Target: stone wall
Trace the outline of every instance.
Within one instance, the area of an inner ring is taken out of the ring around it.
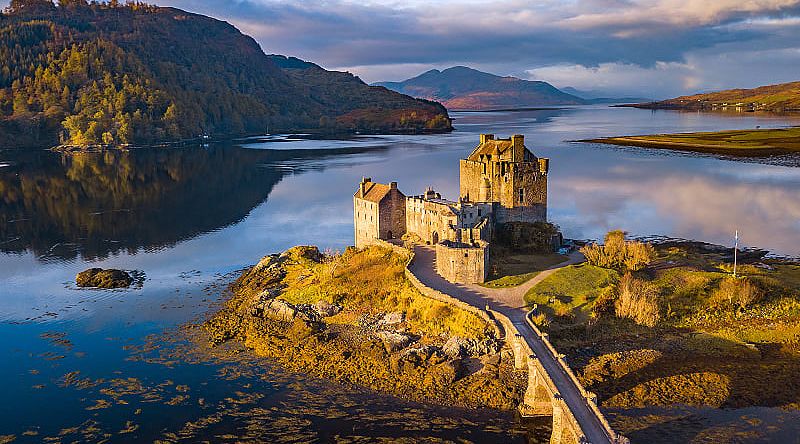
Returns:
[[[456,227],[458,222],[457,217],[447,205],[423,199],[419,197],[406,197],[406,232],[416,234],[424,241],[429,244],[435,244],[443,240],[456,240]]]
[[[537,222],[542,222],[547,220],[547,209],[546,205],[535,204],[535,205],[522,207],[510,208],[503,207],[498,205],[494,212],[495,216],[495,220],[499,225],[507,222],[526,222],[530,223]]]
[[[436,245],[436,265],[437,273],[447,280],[454,283],[481,283],[485,282],[487,275],[489,258],[488,246],[485,242],[481,242],[478,246],[473,246],[468,244],[445,241]]]
[[[496,202],[501,208],[512,209],[520,208],[520,211],[509,211],[504,213],[502,222],[513,220],[529,222],[546,220],[546,213],[548,189],[547,182],[548,159],[532,159],[531,161],[511,162],[503,160],[499,161],[486,161],[460,160],[460,195],[462,199],[468,199],[474,202]],[[535,208],[535,210],[528,211],[524,208]]]
[[[486,196],[481,194],[481,188],[484,183],[484,169],[486,164],[481,162],[462,159],[459,164],[460,186],[460,196],[462,200],[467,200],[473,202],[486,202],[491,200]]]
[[[373,202],[356,197],[354,197],[354,213],[355,243],[356,247],[361,248],[369,244],[375,239],[380,238],[379,229],[379,207],[378,203]]]
[[[379,205],[379,237],[382,239],[400,239],[406,232],[406,198],[397,188],[396,182],[390,183],[391,189],[387,196],[382,199]]]

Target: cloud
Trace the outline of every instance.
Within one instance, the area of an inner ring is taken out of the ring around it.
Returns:
[[[554,79],[573,77],[579,87],[595,79],[630,94],[670,97],[719,83],[713,80],[720,77],[739,86],[755,86],[796,74],[797,59],[790,50],[800,47],[796,36],[800,33],[800,0],[537,0],[457,0],[425,1],[373,0],[369,1],[329,0],[322,2],[279,0],[162,0],[158,3],[214,16],[230,22],[258,40],[266,52],[291,55],[310,60],[330,69],[348,70],[368,81],[401,80],[429,69],[464,64],[504,75],[546,74]],[[726,62],[724,71],[703,63],[703,58],[723,51],[730,60],[755,51],[771,53],[771,64],[758,75],[748,68],[739,74]],[[612,84],[615,74],[626,80]]]

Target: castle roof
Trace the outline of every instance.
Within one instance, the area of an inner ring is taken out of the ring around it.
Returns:
[[[514,147],[514,138],[503,139],[497,138],[491,135],[481,135],[480,143],[470,154],[466,160],[481,161],[481,156],[494,156],[494,160],[510,160],[512,151]],[[528,148],[523,146],[523,157],[525,161],[530,161],[537,158]],[[518,143],[523,144],[521,136],[514,136],[519,138]]]
[[[360,189],[355,193],[355,197],[357,197],[369,201],[379,203],[391,190],[391,186],[387,184],[384,184],[368,181],[363,184],[365,188],[364,194],[362,197]]]

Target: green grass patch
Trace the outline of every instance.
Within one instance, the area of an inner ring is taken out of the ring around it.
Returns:
[[[543,271],[567,260],[566,256],[554,253],[544,254],[507,254],[501,253],[493,258],[494,264],[490,276],[490,280],[481,285],[490,288],[505,288],[518,286],[528,281]]]
[[[504,276],[500,278],[488,281],[479,285],[489,288],[506,288],[519,286],[533,278],[541,272],[536,270],[535,272],[525,273],[517,275]]]
[[[556,271],[526,293],[525,300],[528,305],[535,304],[552,309],[557,316],[562,316],[571,314],[576,315],[589,312],[593,302],[605,288],[614,284],[619,277],[618,272],[586,264],[568,266]]]

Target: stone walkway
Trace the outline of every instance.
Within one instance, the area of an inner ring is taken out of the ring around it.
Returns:
[[[525,319],[528,310],[524,301],[524,296],[528,290],[559,269],[566,266],[579,263],[585,259],[579,252],[572,253],[566,261],[542,272],[522,285],[515,287],[492,289],[472,284],[454,284],[446,280],[435,272],[435,249],[429,246],[415,246],[415,259],[410,266],[411,272],[425,285],[459,299],[479,308],[484,308],[488,305],[491,309],[506,315],[512,322],[534,352],[578,422],[588,441],[594,444],[611,442],[602,425],[575,384],[561,368],[540,337],[530,328]]]

